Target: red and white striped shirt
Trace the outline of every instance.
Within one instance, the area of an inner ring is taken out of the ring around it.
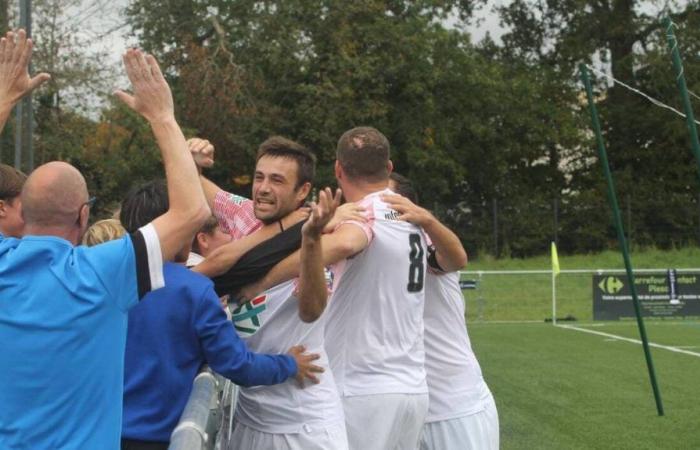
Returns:
[[[226,232],[232,236],[234,240],[240,239],[253,233],[262,227],[263,223],[255,217],[254,210],[254,204],[252,200],[221,190],[215,196],[213,206],[213,213],[219,222],[220,227]]]

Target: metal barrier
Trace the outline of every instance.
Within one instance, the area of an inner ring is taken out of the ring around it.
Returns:
[[[205,366],[193,382],[193,387],[184,410],[176,427],[171,435],[169,450],[223,450],[228,448],[233,427],[233,415],[236,406],[238,387],[230,381],[213,372],[209,367]]]
[[[207,367],[201,371],[194,380],[192,390],[178,424],[171,435],[169,450],[197,450],[212,449],[218,423],[215,416],[218,410],[219,396],[219,382],[212,371]]]

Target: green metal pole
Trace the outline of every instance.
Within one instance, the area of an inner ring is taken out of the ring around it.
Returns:
[[[623,228],[622,221],[605,147],[603,140],[597,111],[595,106],[591,84],[586,66],[582,63],[579,67],[582,81],[585,85],[592,123],[597,143],[600,161],[607,181],[608,189],[608,196],[613,212],[618,238],[623,255],[627,275],[640,334],[658,414],[660,416],[664,415],[663,406],[654,368],[636,289],[633,272]]]
[[[666,17],[664,20],[664,25],[666,29],[668,44],[671,54],[677,81],[678,88],[680,92],[686,117],[687,126],[690,134],[692,150],[695,156],[699,177],[700,175],[700,142],[698,138],[698,134],[692,107],[689,96],[687,87],[680,53],[675,35],[673,31],[673,24],[670,18]]]

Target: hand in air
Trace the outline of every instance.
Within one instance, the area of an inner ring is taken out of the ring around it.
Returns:
[[[320,236],[326,226],[333,216],[340,203],[342,193],[340,189],[337,189],[334,197],[330,188],[325,188],[319,192],[318,204],[311,203],[311,213],[308,219],[302,227],[302,236],[314,238]]]
[[[200,168],[211,168],[214,164],[214,157],[215,149],[212,143],[205,139],[198,138],[194,137],[187,140],[188,147],[192,155],[196,165]]]
[[[123,56],[123,60],[127,74],[133,89],[133,95],[121,90],[115,92],[116,96],[132,109],[140,114],[151,123],[160,123],[174,120],[174,109],[171,91],[153,55],[148,55],[137,49],[128,49]]]
[[[33,41],[27,38],[25,30],[20,28],[16,33],[9,31],[0,40],[0,104],[7,106],[14,105],[24,96],[51,78],[48,73],[41,73],[33,77],[29,76],[28,67],[33,48]]]

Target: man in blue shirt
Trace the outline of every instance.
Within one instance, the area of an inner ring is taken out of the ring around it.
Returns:
[[[166,213],[125,238],[91,248],[75,247],[87,228],[90,204],[85,181],[79,171],[67,163],[51,162],[36,169],[28,178],[21,193],[22,214],[25,225],[23,239],[0,237],[0,342],[4,343],[0,356],[0,449],[118,449],[121,429],[124,349],[126,337],[127,313],[148,292],[163,286],[162,261],[169,260],[188,242],[210,214],[185,139],[175,119],[171,93],[155,60],[132,48],[124,56],[124,62],[134,91],[132,95],[119,91],[117,96],[149,122],[159,145],[168,180],[170,207]],[[16,34],[11,32],[0,40],[0,130],[17,101],[48,78],[46,74],[29,77],[28,65],[33,45],[22,29]]]
[[[166,263],[164,267],[165,287],[147,295],[141,303],[130,311],[125,363],[122,450],[167,449],[170,437],[186,404],[194,379],[202,365],[206,363],[216,372],[243,386],[279,384],[294,376],[302,383],[310,372],[320,372],[324,369],[310,363],[320,356],[304,354],[301,346],[292,347],[289,351],[290,355],[267,355],[250,352],[237,334],[232,323],[227,318],[209,279],[191,271],[181,264]],[[137,230],[168,209],[168,198],[165,183],[154,181],[131,191],[122,204],[120,219],[127,232]],[[191,245],[184,246],[174,261],[181,262],[186,261]]]

